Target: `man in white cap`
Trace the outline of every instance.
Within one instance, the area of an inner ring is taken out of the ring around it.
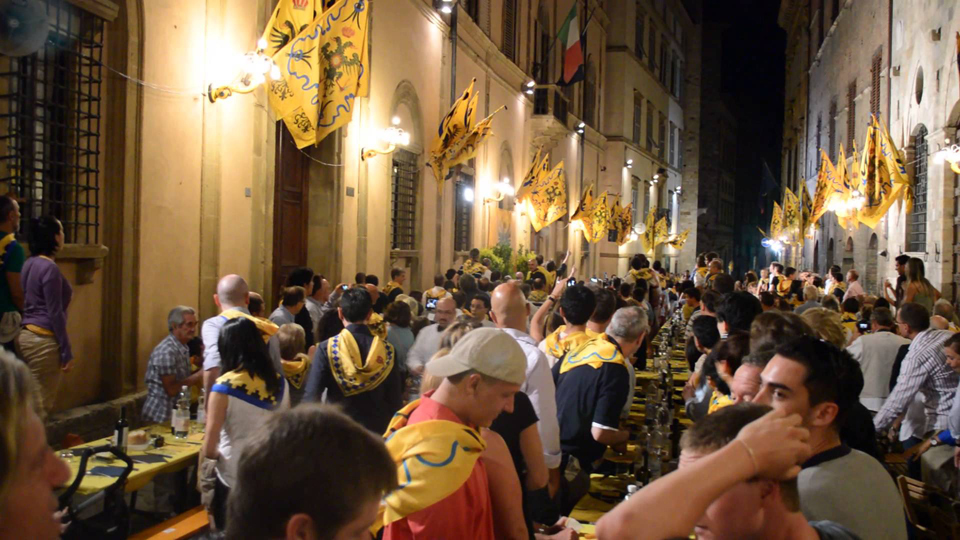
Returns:
[[[447,355],[431,360],[426,367],[428,374],[445,378],[436,390],[409,404],[395,415],[385,435],[387,447],[397,465],[401,488],[386,496],[377,525],[385,527],[384,540],[415,538],[468,538],[482,540],[494,540],[493,516],[486,469],[479,457],[486,446],[479,429],[488,426],[503,412],[513,412],[514,397],[524,383],[527,364],[523,351],[512,337],[498,329],[480,328],[471,331],[461,338]]]

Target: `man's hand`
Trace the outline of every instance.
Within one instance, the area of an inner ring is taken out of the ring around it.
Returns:
[[[925,453],[932,445],[932,438],[929,438],[920,443],[913,446],[904,452],[902,455],[906,460],[911,461],[919,459],[921,455]]]
[[[796,477],[801,470],[799,465],[812,453],[808,443],[809,431],[801,427],[802,417],[797,414],[786,415],[783,411],[773,410],[743,428],[734,440],[745,447],[755,465],[757,474],[766,478],[784,480]]]
[[[72,358],[67,364],[65,364],[61,367],[61,371],[65,373],[70,371],[73,367],[74,361]]]
[[[695,386],[691,384],[692,378],[685,383],[682,392],[682,396],[685,403],[689,401],[694,398],[696,390]]]
[[[566,264],[571,254],[572,253],[568,250],[565,255],[564,259],[562,261],[561,266],[564,264]]]
[[[572,278],[575,274],[575,269],[571,268],[567,277],[562,279],[558,279],[550,295],[558,298],[562,295],[566,287],[567,281]]]

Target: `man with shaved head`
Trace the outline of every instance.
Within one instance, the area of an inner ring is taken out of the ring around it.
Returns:
[[[560,483],[559,467],[562,456],[560,445],[559,430],[555,394],[555,386],[545,354],[539,349],[536,341],[526,332],[529,315],[529,304],[516,281],[499,285],[493,292],[491,302],[492,309],[490,314],[496,326],[512,337],[521,347],[527,359],[526,379],[520,389],[528,396],[539,419],[538,428],[544,452],[544,459],[550,474],[549,486],[550,496],[554,494]]]
[[[248,284],[240,275],[230,274],[221,278],[217,285],[217,290],[213,298],[220,311],[219,315],[207,319],[202,325],[201,336],[204,344],[203,377],[204,387],[208,396],[213,383],[220,374],[220,356],[218,344],[221,329],[228,320],[237,317],[244,317],[254,322],[268,343],[270,355],[278,372],[282,373],[278,339],[275,336],[279,328],[270,321],[252,316],[248,309],[250,294]]]

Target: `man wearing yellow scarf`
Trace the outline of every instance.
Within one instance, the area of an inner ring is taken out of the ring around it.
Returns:
[[[600,460],[608,446],[624,449],[630,432],[619,429],[620,416],[629,399],[630,390],[633,385],[628,366],[631,357],[640,347],[649,328],[646,313],[639,307],[626,307],[616,311],[605,334],[586,342],[561,359],[553,368],[554,377],[557,382],[556,395],[565,482],[561,483],[561,515],[567,515],[589,488],[589,475],[595,463]]]
[[[396,355],[393,346],[386,342],[384,334],[372,330],[378,327],[379,317],[374,316],[370,295],[364,289],[352,288],[342,294],[338,310],[345,327],[339,334],[321,343],[317,348],[304,388],[303,400],[307,402],[318,401],[326,390],[328,403],[340,404],[345,413],[371,431],[381,433],[385,430],[393,414],[402,404],[402,380],[400,370],[396,366]]]
[[[427,373],[444,379],[436,390],[409,404],[395,415],[384,435],[387,448],[396,463],[399,487],[385,496],[372,532],[384,528],[383,540],[419,538],[493,540],[495,535],[487,472],[483,461],[478,459],[486,444],[480,434],[480,428],[489,426],[503,412],[512,412],[515,395],[525,380],[526,359],[522,350],[512,337],[498,329],[481,328],[471,331],[458,341],[448,355],[433,359],[427,365]]]
[[[546,269],[540,266],[536,258],[528,260],[528,271],[526,275],[526,281],[531,281],[539,276],[548,285],[548,289],[551,288],[550,283],[551,281]]]
[[[391,271],[391,281],[386,284],[382,289],[382,293],[387,297],[387,303],[393,302],[396,298],[398,296],[404,292],[402,286],[406,278],[405,270],[398,268],[393,268]]]
[[[469,257],[463,264],[460,269],[463,274],[470,275],[478,279],[488,270],[479,260],[480,251],[476,248],[472,248],[469,254]]]
[[[587,324],[596,306],[596,299],[594,293],[584,285],[576,285],[566,288],[560,301],[559,312],[565,323],[559,327],[540,342],[539,347],[546,355],[549,365],[552,366],[569,352],[595,336],[587,333]],[[534,318],[535,322],[542,319],[537,317],[542,310],[552,308],[555,296],[550,295]],[[532,332],[534,338],[539,337]]]

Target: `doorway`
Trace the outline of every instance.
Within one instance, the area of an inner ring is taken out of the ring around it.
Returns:
[[[281,288],[290,272],[298,267],[307,265],[307,226],[309,215],[309,157],[303,152],[299,150],[283,122],[278,122],[274,203],[274,226],[272,268],[272,286],[269,291],[264,291],[264,298],[273,305]]]

